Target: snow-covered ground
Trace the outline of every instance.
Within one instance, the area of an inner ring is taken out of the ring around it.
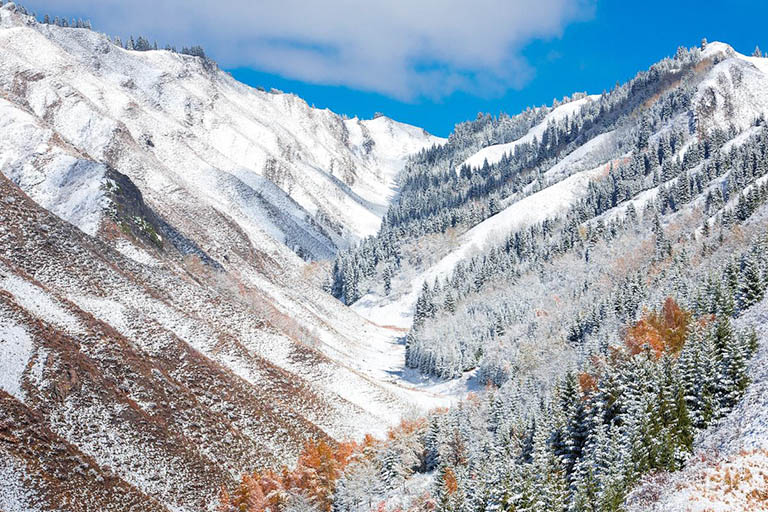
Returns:
[[[2,316],[2,311],[0,311],[0,388],[23,402],[25,394],[22,388],[22,376],[34,351],[31,339],[23,327]]]
[[[12,274],[4,275],[0,274],[0,290],[10,293],[16,303],[23,307],[39,318],[52,324],[69,333],[76,334],[84,334],[84,328],[78,319],[63,308],[61,304],[45,291],[37,286]],[[1,273],[4,266],[0,266]]]
[[[37,202],[60,217],[70,222],[91,235],[95,234],[100,224],[102,213],[107,204],[102,185],[105,169],[103,165],[79,158],[63,148],[49,145],[55,133],[34,117],[0,97],[0,170],[23,189]]]
[[[695,101],[699,101],[706,97],[713,99],[717,106],[708,124],[726,127],[733,125],[740,131],[745,130],[752,126],[757,116],[768,114],[768,59],[744,56],[725,43],[711,42],[703,52],[705,58],[717,58],[722,59],[709,72],[698,88]]]
[[[41,510],[33,504],[35,500],[35,493],[26,486],[23,477],[26,473],[26,468],[22,467],[11,458],[0,457],[0,510],[7,512],[35,512]]]

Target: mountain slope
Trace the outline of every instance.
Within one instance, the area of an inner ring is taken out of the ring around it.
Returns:
[[[35,414],[36,428],[49,430],[141,492],[172,506],[194,509],[214,499],[217,487],[253,464],[280,464],[296,454],[304,437],[348,437],[361,429],[374,431],[391,422],[411,403],[406,390],[380,383],[350,367],[331,359],[297,339],[278,310],[258,303],[265,300],[255,289],[227,295],[176,273],[139,265],[38,208],[3,177],[2,247],[6,248],[0,260],[0,311],[3,319],[0,346],[4,355],[2,387],[21,414]],[[351,342],[341,346],[355,355],[365,354]],[[358,323],[359,332],[377,330]],[[334,332],[336,344],[345,338]]]
[[[338,257],[334,292],[369,319],[406,328],[406,363],[413,372],[489,388],[448,411],[428,414],[423,422],[387,441],[377,454],[341,476],[336,501],[353,510],[365,510],[364,501],[383,501],[388,509],[432,506],[437,510],[673,510],[764,509],[765,424],[761,399],[764,298],[768,288],[766,216],[768,196],[767,59],[740,55],[724,43],[711,43],[702,48],[682,49],[601,96],[584,102],[556,121],[546,121],[562,104],[534,122],[519,120],[526,131],[483,145],[484,118],[440,147],[417,155],[406,168],[400,200],[392,205],[380,236]],[[367,472],[378,472],[386,485],[366,485]]]
[[[751,309],[744,317],[740,318],[737,324],[756,328],[759,338],[759,350],[750,364],[751,382],[742,401],[729,415],[713,425],[700,437],[688,467],[678,473],[663,473],[651,476],[641,483],[628,498],[629,511],[651,511],[684,510],[692,512],[711,510],[765,510],[768,506],[767,500],[768,484],[768,405],[766,401],[768,386],[766,359],[768,355],[768,337],[766,331],[768,316],[768,301],[764,301]]]
[[[2,21],[2,88],[5,93],[5,133],[16,138],[7,142],[18,151],[2,155],[6,165],[21,174],[22,161],[55,159],[43,145],[54,135],[80,152],[80,156],[117,168],[141,187],[148,204],[161,203],[170,222],[176,224],[172,214],[184,204],[219,210],[236,221],[258,245],[285,244],[312,258],[329,258],[338,247],[375,232],[395,188],[394,179],[408,154],[441,141],[425,132],[382,117],[371,121],[345,120],[327,110],[315,110],[293,95],[257,91],[238,83],[206,60],[165,51],[129,52],[110,43],[104,36],[86,29],[69,29],[36,23],[5,8]],[[23,145],[17,138],[35,138],[38,143]],[[9,112],[13,105],[27,114]],[[29,176],[24,184],[40,181]]]
[[[564,104],[553,108],[542,121],[532,128],[523,136],[511,142],[500,144],[496,144],[485,147],[465,160],[462,165],[478,168],[483,166],[485,162],[492,164],[498,163],[504,155],[513,152],[514,148],[522,144],[530,143],[541,139],[550,123],[556,123],[563,120],[569,116],[573,116],[585,104],[596,100],[600,96],[587,96]]]
[[[322,264],[303,261],[322,259],[376,231],[397,187],[396,177],[409,154],[442,141],[419,129],[381,117],[372,120],[344,119],[326,110],[314,109],[295,96],[252,89],[236,82],[205,59],[164,51],[128,52],[93,31],[40,24],[9,3],[0,8],[0,358],[0,452],[0,508],[11,510],[43,509],[196,510],[214,507],[221,485],[232,485],[245,468],[282,465],[296,457],[306,439],[343,439],[371,431],[380,435],[404,414],[451,400],[397,379],[405,348],[396,341],[397,333],[364,320],[322,292]],[[31,449],[23,439],[39,439]]]
[[[627,139],[640,128],[638,122],[651,104],[663,95],[673,95],[680,86],[679,81],[671,86],[661,83],[646,104],[624,113],[625,118],[603,130],[593,128],[584,139],[567,146],[551,160],[535,161],[537,174],[522,190],[498,198],[499,212],[473,225],[457,236],[453,232],[451,241],[437,246],[430,255],[431,266],[410,269],[409,278],[402,281],[403,286],[384,296],[378,290],[364,295],[351,306],[365,317],[382,324],[410,327],[417,299],[425,282],[431,286],[438,280],[449,279],[457,263],[471,259],[502,243],[505,236],[565,214],[586,195],[590,183],[606,177],[612,168],[626,161],[633,154]],[[748,130],[756,120],[768,114],[768,61],[763,58],[745,57],[724,43],[714,42],[698,53],[692,75],[685,78],[694,107],[685,112],[676,112],[658,128],[658,132],[647,134],[651,140],[657,140],[677,130],[686,130],[695,125],[699,137],[716,129],[743,131]],[[509,166],[503,158],[532,146],[553,144],[541,141],[546,129],[559,126],[570,130],[570,123],[578,124],[579,117],[601,108],[600,96],[585,96],[555,107],[538,123],[515,141],[485,146],[461,163],[479,170],[487,162],[491,167],[489,174]],[[646,193],[644,199],[636,201],[635,208],[642,208],[651,197]],[[676,156],[681,158],[689,144],[678,150]]]

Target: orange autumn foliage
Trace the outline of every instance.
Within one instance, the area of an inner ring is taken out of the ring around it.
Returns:
[[[453,470],[449,467],[445,471],[443,475],[443,479],[446,491],[447,491],[448,495],[453,495],[458,489],[458,482],[455,474]]]
[[[684,310],[671,298],[667,298],[661,311],[645,312],[642,318],[633,326],[626,331],[625,345],[630,354],[638,354],[648,347],[657,358],[666,353],[677,355],[682,348],[687,336],[692,314]]]
[[[589,373],[580,373],[578,377],[579,384],[582,394],[583,395],[587,395],[597,390],[597,377]]]
[[[300,456],[295,469],[291,470],[284,468],[280,471],[269,470],[248,475],[244,475],[235,493],[231,495],[223,490],[220,499],[222,512],[278,512],[283,509],[288,491],[298,492],[306,496],[323,510],[330,512],[332,505],[332,499],[336,481],[341,475],[345,467],[366,448],[375,442],[372,437],[367,436],[362,447],[354,442],[331,444],[324,441],[307,441]]]
[[[387,436],[389,440],[393,440],[411,435],[416,431],[425,427],[425,421],[422,417],[414,420],[403,419],[400,424],[396,427],[389,429]]]

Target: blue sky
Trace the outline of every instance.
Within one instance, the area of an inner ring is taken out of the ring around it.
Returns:
[[[297,93],[312,104],[350,115],[369,117],[380,111],[398,120],[418,125],[437,135],[447,136],[457,122],[474,118],[478,112],[516,113],[531,105],[551,104],[552,100],[579,91],[598,93],[611,88],[617,81],[624,82],[663,57],[672,56],[679,45],[691,46],[699,44],[702,37],[727,42],[740,52],[750,54],[758,43],[768,51],[768,2],[737,0],[724,7],[722,2],[681,2],[652,0],[637,8],[635,2],[615,1],[597,2],[594,14],[589,20],[572,23],[565,27],[562,36],[532,41],[521,52],[535,72],[534,77],[520,88],[512,88],[502,95],[457,92],[440,100],[399,101],[387,96],[336,86],[323,86],[292,80],[246,68],[235,68],[229,70],[237,79],[249,84],[276,88]]]
[[[297,93],[311,104],[351,116],[370,117],[376,112],[422,127],[438,135],[447,136],[457,122],[474,118],[478,112],[515,113],[531,105],[541,105],[574,92],[598,93],[628,79],[657,60],[674,53],[678,45],[697,45],[703,37],[727,42],[743,53],[749,53],[761,42],[768,50],[768,2],[737,0],[726,2],[707,1],[529,0],[389,0],[383,3],[360,0],[282,0],[278,3],[247,0],[131,0],[21,0],[28,9],[53,15],[90,18],[97,30],[123,37],[140,35],[176,46],[202,44],[219,65],[247,84]]]

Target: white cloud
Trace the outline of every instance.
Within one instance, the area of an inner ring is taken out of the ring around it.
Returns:
[[[40,13],[68,14],[61,9],[74,9],[88,13],[98,29],[115,34],[146,34],[178,45],[199,43],[225,67],[247,66],[304,81],[345,86],[379,92],[402,99],[411,99],[422,96],[441,97],[457,90],[491,94],[523,85],[533,73],[519,53],[532,39],[558,36],[567,23],[591,16],[593,0],[384,0],[380,1],[342,0],[203,1],[193,0],[68,0],[66,7],[58,0],[29,0],[24,4]]]

